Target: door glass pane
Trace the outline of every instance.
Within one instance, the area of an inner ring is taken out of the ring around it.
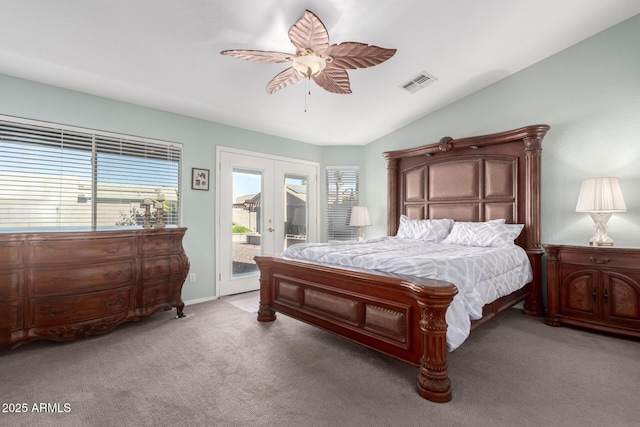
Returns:
[[[261,204],[262,172],[233,168],[233,175],[232,248],[232,277],[236,277],[256,273],[258,269],[253,257],[261,253]]]
[[[291,175],[285,174],[284,197],[286,214],[284,227],[285,231],[284,244],[285,249],[293,244],[307,242],[307,177]]]

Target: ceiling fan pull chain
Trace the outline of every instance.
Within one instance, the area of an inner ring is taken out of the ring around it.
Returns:
[[[304,111],[306,114],[307,110],[307,95],[310,95],[310,79],[309,77],[306,81],[305,86],[306,84],[305,91],[305,96]]]

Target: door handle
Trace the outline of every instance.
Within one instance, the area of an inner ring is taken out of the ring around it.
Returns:
[[[266,229],[268,230],[267,231],[271,232],[275,231],[274,228],[270,227]]]

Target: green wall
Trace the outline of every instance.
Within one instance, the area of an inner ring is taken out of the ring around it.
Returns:
[[[582,179],[603,176],[619,177],[628,212],[612,215],[608,232],[617,246],[640,246],[640,47],[640,14],[478,92],[421,119],[366,146],[364,155],[367,174],[365,199],[370,208],[374,224],[368,232],[368,237],[386,234],[386,201],[379,197],[380,189],[386,187],[386,175],[380,172],[386,167],[380,152],[438,142],[444,135],[455,138],[493,133],[533,124],[549,124],[551,128],[542,144],[541,218],[543,243],[586,243],[594,233],[593,223],[588,214],[574,212]],[[429,96],[428,89],[416,96]]]

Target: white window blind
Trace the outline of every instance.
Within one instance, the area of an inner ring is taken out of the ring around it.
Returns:
[[[326,174],[327,196],[327,215],[326,219],[327,227],[327,235],[328,241],[335,241],[356,240],[358,237],[358,228],[349,226],[351,207],[359,204],[359,169],[356,167],[326,167]]]
[[[165,195],[163,222],[167,224],[180,225],[180,185],[182,148],[179,144],[33,121],[0,116],[0,229],[17,229],[52,228],[79,229],[141,225],[143,220],[140,202],[146,198],[157,199],[158,192]]]

